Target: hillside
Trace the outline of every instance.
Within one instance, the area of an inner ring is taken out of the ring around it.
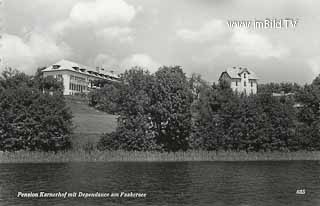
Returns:
[[[71,110],[73,114],[74,136],[72,141],[74,146],[77,147],[80,145],[91,143],[96,144],[100,137],[102,133],[109,133],[115,130],[117,123],[117,116],[108,114],[104,112],[99,111],[94,108],[89,106],[85,101],[72,97],[66,97],[66,101],[68,106]]]

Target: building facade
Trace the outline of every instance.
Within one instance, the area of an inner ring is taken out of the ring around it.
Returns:
[[[231,67],[233,68],[228,68],[228,69],[221,73],[219,80],[220,81],[227,81],[234,92],[239,93],[244,93],[245,95],[256,94],[257,90],[258,78],[255,73],[247,68],[237,67]]]
[[[82,93],[88,93],[91,88],[93,87],[92,82],[96,80],[105,80],[116,81],[120,78],[111,72],[104,71],[103,67],[94,69],[71,61],[65,60],[60,60],[60,61],[42,70],[44,77],[51,76],[63,82],[64,89],[63,94],[66,95],[74,95]]]

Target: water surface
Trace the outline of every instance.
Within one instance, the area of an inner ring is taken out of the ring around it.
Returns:
[[[293,205],[320,205],[320,165],[318,161],[263,161],[261,162],[155,162],[151,163],[137,162],[91,163],[32,164],[0,164],[0,205],[104,205],[208,205],[227,206],[238,205],[262,206]],[[92,193],[96,192],[105,193],[135,192],[148,194],[146,198],[76,198],[17,198],[17,192],[85,192]],[[304,189],[307,193],[303,195],[295,194],[298,189]]]

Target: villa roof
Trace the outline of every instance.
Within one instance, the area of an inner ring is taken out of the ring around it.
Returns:
[[[257,75],[254,72],[247,68],[237,67],[239,68],[235,67],[231,67],[233,68],[227,68],[226,71],[223,72],[227,73],[230,77],[230,78],[235,79],[239,79],[242,77],[240,76],[243,72],[247,72],[249,75],[248,74],[248,79],[258,80],[259,79]]]

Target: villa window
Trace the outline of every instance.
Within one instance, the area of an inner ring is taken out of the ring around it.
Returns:
[[[238,86],[238,81],[236,79],[236,86]]]
[[[60,65],[53,65],[52,68],[55,69],[59,69],[60,67]]]
[[[246,88],[246,81],[244,81],[244,85]]]
[[[253,81],[251,81],[251,87],[253,87]]]

